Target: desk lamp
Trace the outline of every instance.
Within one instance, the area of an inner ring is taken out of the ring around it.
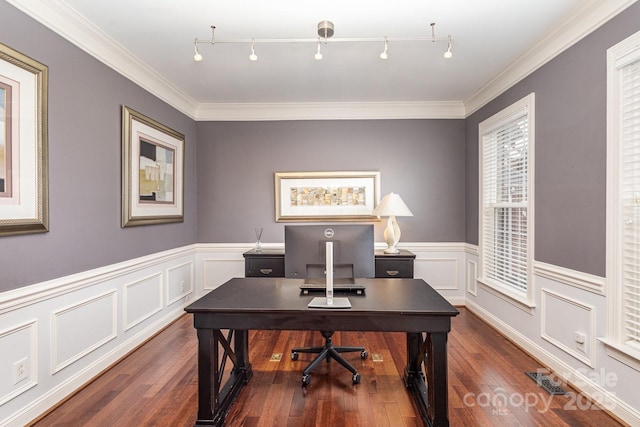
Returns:
[[[413,216],[412,212],[409,209],[398,194],[391,192],[383,197],[383,198],[376,208],[373,210],[372,215],[380,216],[388,216],[387,226],[384,232],[384,237],[388,247],[384,251],[384,253],[391,254],[397,254],[399,251],[396,246],[400,239],[401,233],[395,218],[397,216]]]

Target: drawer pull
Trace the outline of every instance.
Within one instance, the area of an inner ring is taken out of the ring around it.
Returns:
[[[271,274],[273,270],[269,268],[264,268],[260,269],[260,271],[263,275],[267,275]]]
[[[399,271],[397,270],[386,270],[387,275],[391,276],[395,276],[399,274]]]

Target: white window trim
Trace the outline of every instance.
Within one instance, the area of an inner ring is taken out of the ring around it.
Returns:
[[[620,188],[619,164],[620,160],[620,130],[621,112],[619,106],[620,101],[621,69],[626,65],[640,58],[640,31],[607,50],[607,191],[606,260],[607,332],[605,337],[600,339],[605,345],[609,356],[635,369],[640,371],[640,352],[636,349],[623,343],[623,314],[621,272],[619,262],[621,255],[619,194]]]
[[[535,94],[533,92],[479,124],[479,233],[482,234],[484,218],[483,205],[484,196],[483,175],[483,145],[482,141],[483,135],[505,122],[512,116],[520,113],[524,108],[527,112],[528,118],[528,180],[527,231],[527,290],[525,295],[518,293],[487,278],[483,266],[483,258],[485,254],[483,247],[483,238],[479,236],[479,248],[478,281],[487,288],[491,289],[495,295],[500,295],[502,299],[531,314],[535,306],[534,277],[533,273],[535,224],[534,215],[534,206],[535,194],[534,190],[535,170]]]

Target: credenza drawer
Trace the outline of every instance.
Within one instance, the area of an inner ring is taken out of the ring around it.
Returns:
[[[395,259],[389,258],[383,259],[377,258],[375,265],[375,278],[413,278],[413,259]]]
[[[245,277],[284,277],[284,257],[275,257],[271,258],[267,257],[261,257],[257,258],[245,258]]]

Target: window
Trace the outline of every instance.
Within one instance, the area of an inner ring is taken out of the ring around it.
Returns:
[[[479,251],[480,263],[480,281],[491,288],[528,307],[533,307],[533,295],[531,283],[533,236],[533,165],[534,93],[526,97],[481,123],[479,127],[480,149],[480,225]]]
[[[608,324],[606,342],[609,354],[640,370],[640,32],[611,48],[608,53],[607,180],[607,278]]]

